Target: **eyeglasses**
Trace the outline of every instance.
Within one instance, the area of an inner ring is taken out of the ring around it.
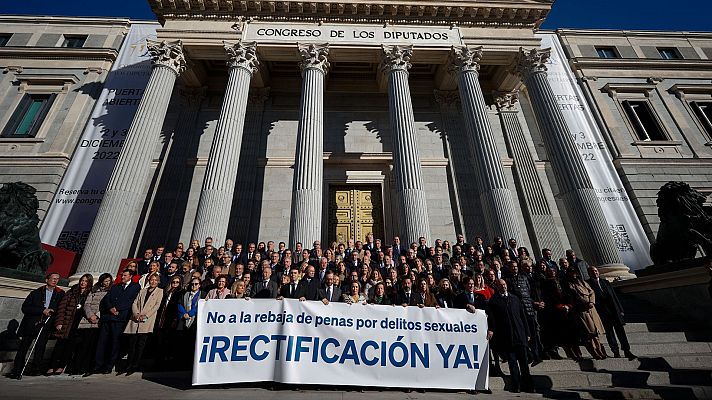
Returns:
[[[190,285],[194,286],[198,286],[201,284],[197,283],[193,283]]]
[[[174,285],[178,285],[182,282],[178,281],[174,281],[170,284]]]

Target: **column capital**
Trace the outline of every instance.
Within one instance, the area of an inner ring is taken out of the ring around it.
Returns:
[[[483,47],[452,46],[452,49],[449,56],[449,71],[458,73],[472,71],[477,72],[480,68],[480,62],[482,55],[482,51]]]
[[[250,91],[248,98],[248,105],[261,106],[263,105],[265,101],[269,98],[271,87],[264,87],[262,88],[256,88]]]
[[[500,112],[516,112],[515,104],[518,102],[518,91],[508,92],[500,92],[496,91],[492,93],[497,107]]]
[[[186,68],[186,62],[183,51],[181,40],[173,41],[158,41],[147,39],[147,48],[154,67],[157,66],[164,66],[170,68],[176,75],[180,75]]]
[[[459,92],[455,90],[450,91],[438,90],[437,89],[433,91],[436,102],[443,108],[447,108],[458,109],[461,107]]]
[[[408,71],[411,67],[410,59],[412,58],[413,45],[404,46],[394,45],[392,46],[382,45],[382,59],[379,69],[385,73],[397,70]]]
[[[547,73],[547,68],[546,64],[551,55],[551,48],[541,49],[536,48],[528,50],[520,47],[520,50],[514,67],[512,71],[523,79],[526,79],[527,77],[536,73]]]
[[[330,63],[328,59],[329,49],[328,43],[320,44],[306,44],[298,43],[298,49],[301,60],[298,65],[303,74],[306,69],[316,69],[325,74],[327,73],[330,66]]]
[[[244,42],[240,41],[233,44],[223,41],[224,48],[226,52],[226,63],[229,68],[243,68],[252,74],[257,71],[257,68],[260,63],[257,57],[256,48],[256,42]]]

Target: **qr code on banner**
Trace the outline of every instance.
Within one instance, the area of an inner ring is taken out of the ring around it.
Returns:
[[[627,232],[624,225],[621,224],[617,225],[610,224],[609,227],[615,244],[618,250],[623,252],[626,251],[634,251],[631,241]]]
[[[62,231],[58,239],[57,243],[57,247],[72,251],[78,253],[82,253],[86,245],[89,235],[90,231]]]

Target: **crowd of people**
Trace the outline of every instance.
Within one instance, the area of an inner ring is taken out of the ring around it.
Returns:
[[[291,250],[282,242],[236,244],[230,239],[217,247],[209,236],[202,244],[197,240],[168,249],[164,246],[146,249],[142,259],[129,262],[117,277],[105,272],[96,278],[87,273],[66,292],[56,286],[60,277],[56,274],[48,274],[45,285],[31,292],[22,305],[24,317],[17,334],[22,337],[10,378],[21,378],[22,373],[52,375],[64,373],[87,376],[97,373],[110,373],[125,354],[126,362],[117,372],[129,375],[141,369],[145,350],[149,348],[155,369],[190,368],[195,343],[196,317],[200,299],[213,299],[288,298],[311,301],[466,309],[471,312],[486,310],[488,318],[488,336],[491,346],[491,375],[501,375],[500,362],[508,362],[511,379],[510,391],[534,391],[529,366],[550,359],[562,359],[559,348],[571,359],[578,361],[584,357],[579,347],[584,346],[594,360],[610,357],[600,340],[605,335],[613,357],[634,358],[625,334],[622,308],[610,283],[601,277],[597,268],[578,258],[572,249],[557,260],[549,249],[543,249],[539,258],[533,256],[513,238],[506,242],[499,236],[489,245],[480,236],[467,244],[463,235],[458,235],[455,243],[438,239],[429,246],[425,238],[405,246],[396,236],[389,246],[370,234],[362,241],[335,242],[325,248],[316,240],[308,250],[300,242]],[[49,338],[57,339],[48,364],[43,363],[45,346]],[[30,346],[36,338],[31,362],[24,372]]]

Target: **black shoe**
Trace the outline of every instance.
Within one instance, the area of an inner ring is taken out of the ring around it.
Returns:
[[[91,371],[87,371],[89,372],[86,372],[81,376],[85,378],[92,376],[95,373]]]
[[[531,367],[534,367],[542,363],[543,362],[542,359],[535,359],[537,360],[533,360],[531,364]]]
[[[631,361],[637,359],[637,356],[636,356],[631,352],[628,350],[626,351],[624,351],[624,355]]]
[[[135,369],[131,368],[130,368],[126,370],[125,375],[125,376],[129,376],[133,375],[136,371]]]
[[[514,388],[509,392],[514,393],[519,393],[522,391],[518,388]]]
[[[620,351],[613,351],[612,354],[613,352],[613,357],[616,358],[621,358],[621,356],[619,352]]]
[[[555,350],[551,350],[553,351],[549,352],[549,357],[554,360],[560,360],[564,358],[557,353],[559,352]]]
[[[6,374],[6,377],[10,379],[19,380],[21,379],[21,375],[20,374],[15,372],[11,372],[11,373]]]
[[[112,370],[111,369],[108,369],[101,371],[101,374],[108,375],[106,374],[111,374]]]

